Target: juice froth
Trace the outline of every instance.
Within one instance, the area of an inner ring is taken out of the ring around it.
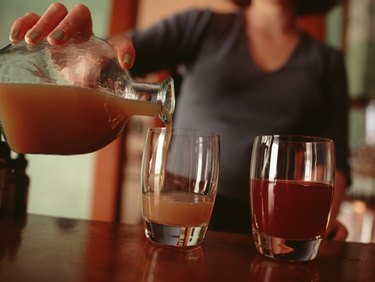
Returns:
[[[159,195],[154,194],[154,192],[149,192],[143,195],[143,216],[149,220],[168,225],[183,226],[197,226],[208,225],[212,211],[214,202],[208,196],[180,191],[173,191],[166,193],[162,193]]]

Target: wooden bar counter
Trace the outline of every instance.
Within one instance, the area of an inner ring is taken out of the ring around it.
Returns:
[[[274,261],[257,254],[250,235],[229,233],[208,232],[201,247],[188,251],[159,248],[148,243],[141,226],[68,219],[34,215],[27,215],[23,218],[0,215],[0,282],[17,281],[52,281],[149,281],[189,281],[193,282],[206,281],[292,281],[327,281],[331,282],[342,281],[375,281],[375,244],[370,244],[328,241],[323,242],[316,260],[306,263],[291,263]]]

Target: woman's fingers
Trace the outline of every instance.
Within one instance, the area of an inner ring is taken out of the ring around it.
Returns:
[[[68,13],[67,8],[63,5],[59,3],[55,3],[50,5],[43,15],[40,18],[37,22],[31,29],[27,31],[25,38],[26,42],[30,44],[36,44],[45,38],[65,17]]]
[[[109,44],[113,47],[117,54],[118,60],[120,64],[123,68],[128,69],[132,67],[134,63],[135,56],[135,52],[134,47],[129,37],[124,34],[122,34],[117,36],[113,37],[108,40]]]
[[[85,5],[81,4],[76,5],[69,13],[67,9],[62,3],[55,3],[50,5],[43,15],[39,16],[33,13],[29,13],[18,19],[13,23],[9,37],[11,41],[16,42],[25,38],[26,42],[30,44],[37,44],[46,37],[51,44],[58,44],[66,41],[75,34],[78,33],[86,37],[92,36],[92,22],[90,10]]]
[[[27,31],[31,28],[37,23],[40,18],[40,16],[39,16],[34,13],[30,12],[21,17],[14,21],[13,25],[12,25],[10,33],[9,38],[12,42],[16,42],[22,40],[24,37]]]
[[[88,37],[92,35],[92,20],[90,10],[86,6],[82,4],[78,4],[62,19],[50,34],[48,38],[49,43],[53,44],[57,44],[65,42],[67,40],[75,34],[78,33],[85,37]]]
[[[331,239],[338,241],[345,241],[348,235],[348,231],[346,227],[344,225],[337,221],[335,225],[336,225],[336,231],[334,237]]]
[[[346,227],[343,224],[336,220],[327,230],[327,234],[326,239],[331,240],[341,241],[345,241],[348,235],[348,231]]]

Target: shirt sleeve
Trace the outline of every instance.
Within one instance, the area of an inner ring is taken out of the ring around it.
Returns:
[[[157,71],[168,69],[173,69],[180,64],[188,63],[193,60],[201,45],[211,14],[210,10],[189,10],[166,18],[147,28],[142,30],[133,30],[128,33],[133,42],[136,53],[135,63],[131,71],[132,75],[137,76],[142,76]]]
[[[347,187],[351,182],[349,159],[348,123],[349,103],[348,91],[347,74],[343,55],[338,51],[332,52],[327,61],[327,72],[325,73],[323,89],[324,93],[324,104],[323,108],[325,112],[325,118],[321,124],[323,130],[323,134],[333,139],[335,143],[336,168],[344,172],[347,180]]]

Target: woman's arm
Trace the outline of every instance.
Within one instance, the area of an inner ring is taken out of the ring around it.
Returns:
[[[335,180],[334,195],[331,212],[330,220],[328,226],[326,237],[327,239],[336,240],[341,240],[339,241],[345,240],[348,234],[346,227],[342,225],[338,220],[337,222],[337,217],[340,211],[341,204],[345,199],[345,193],[347,181],[346,175],[340,170],[336,170]]]
[[[330,137],[335,141],[336,167],[334,195],[330,220],[327,232],[327,238],[335,240],[345,240],[348,234],[347,230],[341,223],[337,221],[337,217],[340,211],[341,204],[345,199],[346,190],[351,181],[350,172],[350,168],[348,162],[349,155],[348,134],[348,115],[349,111],[348,100],[348,90],[346,69],[343,57],[341,53],[335,51],[328,57],[327,72],[324,90],[326,95],[324,102],[326,115],[324,121],[321,126],[324,135]]]

